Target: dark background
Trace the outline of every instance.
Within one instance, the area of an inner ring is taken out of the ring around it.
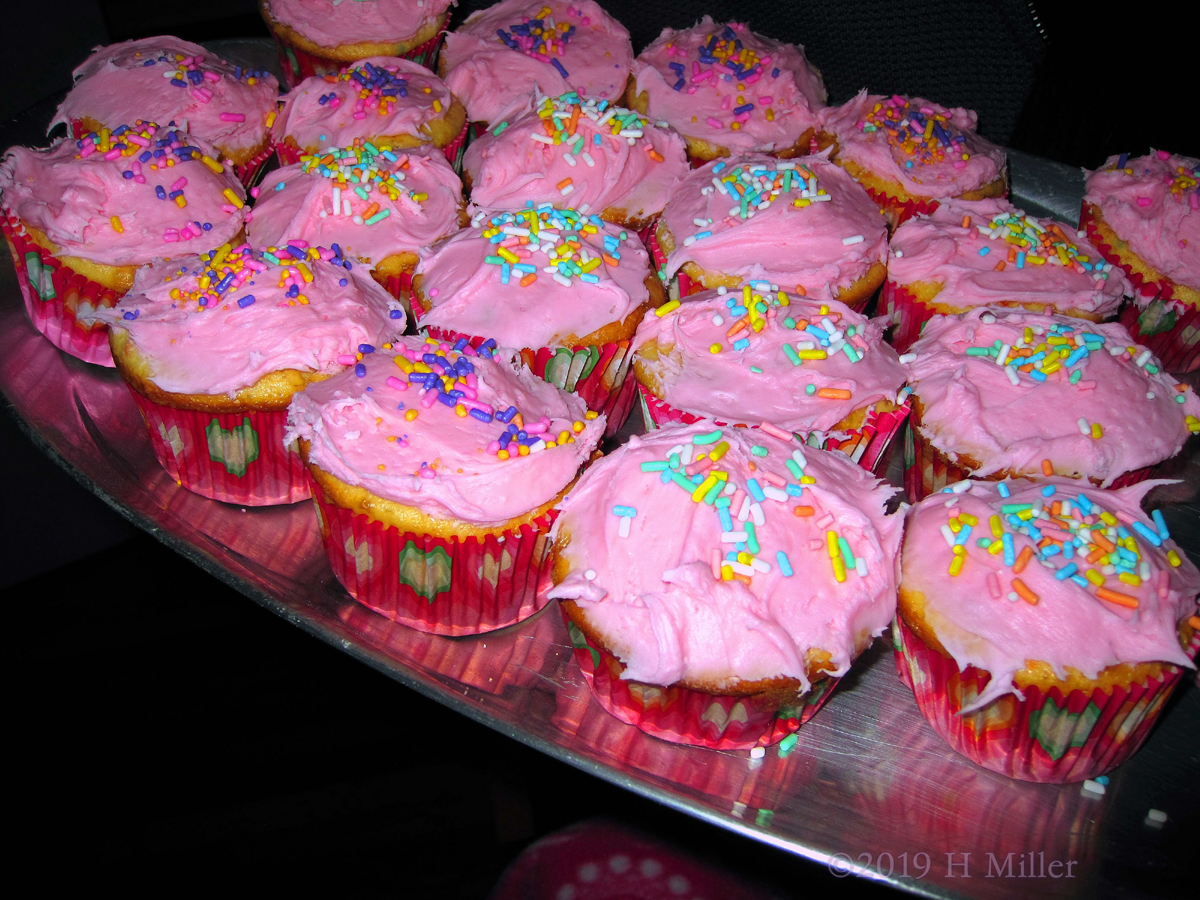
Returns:
[[[8,477],[0,498],[0,603],[8,616],[4,659],[12,714],[8,742],[13,754],[6,810],[22,836],[17,863],[36,867],[46,884],[113,883],[133,891],[288,890],[349,896],[484,897],[503,869],[532,839],[597,814],[630,823],[784,895],[883,893],[883,889],[852,880],[835,882],[818,867],[681,816],[548,759],[412,693],[273,617],[133,529],[40,454],[6,414],[0,414],[0,455]],[[1195,123],[1194,8],[1145,3],[1116,15],[1079,3],[972,2],[662,2],[621,0],[602,4],[630,29],[637,51],[666,25],[686,28],[706,10],[719,20],[736,18],[773,37],[800,43],[824,74],[833,104],[860,89],[914,94],[978,110],[982,134],[1012,147],[1074,165],[1096,167],[1110,154],[1160,148],[1200,157],[1200,130]],[[207,0],[202,4],[148,4],[141,0],[55,0],[6,8],[0,122],[67,89],[71,70],[97,44],[164,33],[195,40],[268,35],[253,0]],[[465,2],[455,17],[484,4]]]

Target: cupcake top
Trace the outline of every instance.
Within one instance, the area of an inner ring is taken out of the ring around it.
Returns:
[[[653,126],[645,116],[603,101],[583,100],[576,94],[565,94],[555,99],[543,98],[505,127],[498,126],[470,144],[464,158],[464,168],[471,180],[472,204],[486,210],[521,209],[528,203],[561,205],[627,220],[648,221],[662,211],[674,185],[689,172],[684,141],[674,132]]]
[[[758,425],[764,422],[789,432],[828,431],[854,411],[884,400],[894,400],[907,375],[895,351],[882,340],[881,319],[868,319],[836,301],[818,302],[747,285],[741,291],[726,293],[722,290],[700,292],[666,314],[646,313],[633,342],[640,381],[651,381],[653,392],[666,403],[682,411],[735,424]],[[658,353],[648,358],[642,349],[653,341]]]
[[[804,133],[817,126],[817,111],[825,106],[827,95],[820,73],[808,63],[801,46],[777,42],[750,31],[743,23],[716,24],[708,15],[693,27],[678,31],[668,28],[638,56],[633,65],[634,93],[647,95],[647,112],[653,119],[663,119],[686,137],[740,153],[780,151],[793,146]]]
[[[400,57],[371,57],[346,67],[336,76],[310,76],[283,97],[283,105],[273,127],[277,142],[289,139],[302,149],[314,152],[319,148],[348,146],[356,140],[369,141],[377,137],[406,137],[417,144],[431,141],[428,122],[444,115],[454,101],[444,82],[421,65]]]
[[[582,338],[609,324],[621,322],[651,298],[645,281],[650,274],[649,255],[633,233],[576,211],[543,209],[476,217],[473,226],[421,252],[416,272],[416,291],[432,308],[420,317],[420,324],[469,335],[494,337],[501,347],[534,348],[564,343],[567,337]]]
[[[1061,680],[1073,669],[1090,679],[1109,666],[1158,661],[1194,668],[1176,636],[1178,623],[1196,610],[1200,573],[1176,548],[1160,515],[1149,516],[1140,509],[1144,494],[1159,482],[1151,481],[1113,491],[1086,491],[1076,482],[1054,478],[1039,482],[973,483],[950,505],[944,492],[932,495],[908,511],[903,553],[903,595],[923,594],[924,620],[961,670],[971,664],[992,674],[988,686],[963,712],[981,708],[1006,693],[1020,694],[1012,679],[1031,660],[1047,662]]]
[[[1146,156],[1131,159],[1125,154],[1108,158],[1105,165],[1088,175],[1084,202],[1098,207],[1106,223],[1137,255],[1175,282],[1200,290],[1200,160],[1153,150]]]
[[[62,139],[43,151],[14,146],[0,167],[0,198],[6,210],[45,234],[64,254],[112,266],[141,265],[181,248],[174,245],[185,242],[193,252],[211,249],[233,239],[242,229],[245,192],[233,172],[216,160],[217,152],[206,142],[177,129],[141,122],[89,134],[78,140]]]
[[[960,308],[1007,302],[1048,304],[1058,311],[1075,310],[1107,317],[1115,314],[1130,286],[1121,271],[1105,261],[1097,249],[1069,224],[1029,216],[1002,199],[973,201],[954,200],[941,203],[932,214],[910,219],[901,224],[892,238],[888,266],[889,280],[901,285],[917,283],[942,285],[934,302]]]
[[[847,173],[820,155],[785,161],[762,155],[746,155],[713,161],[691,172],[673,191],[661,220],[674,239],[674,249],[668,254],[666,273],[670,278],[688,261],[709,272],[777,283],[787,291],[801,286],[810,298],[828,300],[866,274],[873,265],[887,263],[887,225],[875,202]]]
[[[87,118],[103,125],[143,120],[175,124],[229,154],[249,155],[263,146],[277,107],[279,83],[270,73],[234,66],[212,55],[202,46],[167,35],[119,43],[99,48],[74,71],[75,85],[60,105],[51,125]]]
[[[624,679],[662,685],[684,682],[719,692],[740,683],[779,677],[798,678],[807,690],[809,665],[821,662],[832,676],[844,675],[855,655],[888,625],[895,612],[897,558],[902,527],[901,516],[884,516],[884,504],[894,491],[840,454],[805,447],[760,433],[699,423],[691,426],[669,426],[645,436],[636,436],[587,470],[564,501],[554,529],[570,574],[550,591],[550,597],[575,600],[611,651],[625,663]]]
[[[616,101],[624,94],[634,56],[628,31],[592,0],[504,0],[488,8],[473,12],[460,27],[447,35],[440,56],[447,84],[466,107],[469,120],[496,124],[510,111],[524,107],[535,90],[546,96],[557,96],[573,90],[588,99]]]
[[[346,253],[365,262],[376,263],[391,255],[403,253],[415,254],[417,249],[457,230],[462,202],[462,184],[442,154],[412,154],[366,144],[333,150],[321,155],[305,155],[298,164],[271,172],[263,179],[257,204],[248,218],[248,237],[255,246],[280,245],[297,240],[300,245],[339,246]]]
[[[1092,479],[1107,485],[1122,473],[1155,464],[1177,454],[1190,434],[1200,430],[1200,399],[1193,390],[1164,373],[1150,351],[1135,345],[1126,328],[1116,323],[1096,324],[1065,316],[1049,316],[982,308],[959,316],[934,316],[905,360],[920,410],[919,432],[950,459],[969,458],[973,476],[983,477],[1000,472],[1041,476],[1046,459],[1056,473]]]
[[[989,184],[1004,174],[1006,158],[1003,149],[976,135],[977,113],[961,108],[948,108],[924,99],[870,95],[864,90],[841,107],[830,107],[822,113],[822,129],[837,139],[836,159],[841,163],[850,162],[885,180],[899,184],[909,195],[932,198],[953,197]]]
[[[137,272],[130,292],[112,310],[97,310],[95,317],[126,331],[142,359],[148,363],[148,378],[163,391],[186,394],[233,395],[271,373],[286,369],[331,374],[354,362],[364,345],[377,346],[403,332],[406,318],[401,306],[363,272],[349,270],[333,252],[319,248],[255,251],[244,245],[236,249],[220,248],[213,253],[158,262]]]
[[[292,28],[303,37],[323,47],[330,48],[359,43],[400,43],[411,40],[431,21],[443,17],[453,0],[370,0],[366,2],[344,2],[340,0],[263,0],[265,11],[279,24]]]
[[[498,526],[549,502],[568,485],[599,443],[606,422],[603,416],[590,418],[584,401],[541,380],[507,354],[492,355],[488,341],[478,354],[464,340],[455,345],[414,337],[396,339],[391,350],[367,353],[354,368],[294,395],[289,409],[287,441],[297,437],[310,441],[309,461],[340,480],[429,515],[484,526]]]

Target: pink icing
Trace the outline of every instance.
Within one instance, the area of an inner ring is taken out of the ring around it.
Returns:
[[[907,356],[909,380],[923,408],[919,433],[953,460],[963,453],[982,465],[972,473],[980,478],[1003,470],[1040,476],[1042,460],[1050,460],[1056,469],[1099,479],[1107,485],[1121,473],[1150,466],[1177,454],[1190,434],[1188,418],[1200,416],[1200,397],[1189,387],[1181,392],[1176,381],[1158,368],[1156,360],[1134,342],[1124,327],[1115,323],[1095,325],[1072,317],[1048,316],[979,308],[961,316],[935,316]],[[997,365],[994,357],[966,355],[968,349],[995,345],[1038,348],[1053,328],[1061,333],[1071,328],[1073,343],[1091,334],[1103,339],[1104,345],[1036,381],[1031,373],[1017,373],[1014,367]],[[1092,438],[1091,424],[1100,425],[1102,437]],[[1024,329],[1032,329],[1033,343],[1024,343]],[[1090,432],[1085,437],[1078,422],[1083,419]],[[1007,370],[1011,368],[1019,384],[1011,383]],[[1075,370],[1081,373],[1075,385],[1069,381]]]
[[[646,220],[661,213],[673,186],[689,173],[685,144],[675,132],[656,127],[634,112],[589,100],[580,103],[545,98],[498,134],[489,132],[468,146],[463,166],[472,179],[471,200],[476,207],[487,210],[522,209],[527,202],[563,205],[598,213],[610,208],[624,210],[630,219]],[[551,140],[542,125],[552,111],[560,114],[562,142],[556,145],[536,139]],[[578,118],[573,137],[567,137],[568,126],[574,114]],[[639,136],[621,137],[613,128]],[[569,179],[567,187],[558,186]]]
[[[706,471],[726,471],[728,487],[716,503],[732,500],[725,511],[693,497],[666,474],[640,468],[669,460],[673,451],[689,454],[697,461],[720,445],[695,442],[714,429],[710,422],[669,427],[630,441],[591,467],[562,503],[555,529],[571,537],[561,554],[570,567],[566,579],[550,591],[550,598],[573,599],[626,667],[623,678],[659,685],[688,681],[726,686],[780,676],[798,678],[807,689],[805,654],[812,648],[830,653],[835,676],[845,674],[864,635],[880,635],[894,614],[901,516],[884,516],[884,503],[894,491],[840,455],[733,428],[719,430],[728,451]],[[845,539],[855,559],[864,561],[860,575],[852,565],[843,582],[837,581],[826,542],[830,530]],[[767,481],[773,477],[800,495],[767,496],[742,518],[743,496],[752,499],[750,480],[780,492]],[[749,583],[721,578],[720,563],[741,548],[749,554]],[[806,463],[802,470],[816,482],[800,486],[784,464],[796,451]],[[722,533],[752,530],[758,546],[722,542]],[[627,537],[622,537],[618,507],[633,508]],[[798,506],[810,506],[815,514],[799,518],[791,511]],[[686,478],[682,458],[675,477]],[[766,449],[767,456],[753,455],[754,446]]]
[[[263,144],[267,134],[267,116],[276,111],[279,89],[278,81],[270,73],[240,69],[212,55],[200,45],[165,35],[100,47],[74,71],[75,85],[60,105],[51,126],[88,117],[109,126],[141,119],[163,123],[173,122],[226,152],[249,151]],[[184,73],[174,78],[164,77],[171,72]]]
[[[139,269],[130,292],[112,310],[97,310],[94,317],[114,328],[125,329],[142,357],[149,363],[151,381],[166,392],[233,395],[270,373],[285,369],[327,373],[340,371],[361,344],[378,345],[404,331],[405,317],[400,305],[361,270],[350,271],[310,255],[304,263],[313,278],[309,283],[295,264],[276,265],[243,247],[226,258],[236,265],[213,266],[206,257],[188,256]],[[215,269],[220,280],[232,270],[234,281],[214,302],[212,292],[205,294],[206,306],[189,297],[198,293],[198,274]],[[288,293],[292,282],[302,286],[303,302]],[[248,257],[250,265],[239,264]]]
[[[336,82],[327,81],[325,76],[310,76],[283,97],[283,105],[273,127],[277,143],[291,137],[300,148],[313,152],[320,148],[350,146],[355,139],[406,135],[429,141],[431,136],[421,128],[444,114],[454,100],[444,82],[421,65],[399,57],[370,57],[343,69]],[[373,77],[367,65],[384,72],[382,86],[394,100],[386,103],[386,113],[381,114],[380,89],[372,90],[366,98],[361,97],[363,79],[369,83]]]
[[[1128,160],[1123,168],[1118,168],[1119,157],[1110,157],[1103,167],[1088,175],[1084,202],[1098,207],[1105,221],[1117,236],[1126,242],[1132,251],[1173,281],[1200,291],[1200,195],[1197,185],[1200,174],[1200,160],[1153,150],[1149,155]]]
[[[587,99],[618,101],[625,89],[634,55],[628,31],[591,0],[504,0],[487,9],[474,11],[460,27],[447,35],[440,55],[449,88],[465,105],[469,120],[496,124],[509,113],[524,107],[535,90],[552,97],[574,90]],[[551,56],[525,47],[510,49],[497,33],[501,29],[517,44],[530,44],[530,38],[513,32],[513,26],[519,26],[548,8],[555,25],[569,25],[575,29],[566,43]],[[563,76],[550,60],[557,60],[567,74]]]
[[[326,177],[314,157],[268,174],[260,187],[260,195],[248,226],[249,241],[257,246],[280,245],[296,238],[317,246],[337,244],[348,254],[370,264],[395,253],[415,253],[419,248],[456,231],[462,200],[460,180],[443,156],[396,153],[396,163],[381,157],[359,164],[348,161],[338,168],[325,167]],[[337,172],[355,170],[361,179],[373,181],[366,200],[353,191],[355,184],[335,182]],[[379,211],[388,210],[388,216],[368,226],[361,215],[374,204]],[[339,211],[333,212],[334,187],[338,187]],[[395,190],[396,199],[380,187],[381,183]],[[344,215],[347,200],[353,216]]]
[[[491,240],[504,235],[503,229],[527,230],[533,212],[476,217],[473,226],[421,252],[416,274],[422,277],[420,292],[432,301],[432,309],[421,317],[420,325],[445,328],[464,334],[493,337],[503,347],[519,348],[551,346],[569,335],[581,338],[608,324],[622,321],[650,297],[645,281],[650,272],[648,254],[635,235],[593,217],[585,218],[570,210],[542,212],[538,218],[540,241],[519,244],[520,236],[510,233],[501,245]],[[569,239],[580,242],[583,249],[571,255],[576,260],[602,258],[589,273],[597,282],[548,271],[551,252],[559,259],[557,248]],[[536,273],[511,271],[505,285],[504,266],[484,261],[503,246],[520,257],[519,265],[535,267]],[[611,245],[619,255],[615,266],[602,259]],[[535,280],[523,287],[519,282],[529,274],[536,274]]]
[[[654,119],[662,119],[686,136],[737,152],[768,152],[790,148],[804,132],[817,126],[817,113],[826,103],[827,95],[821,76],[807,61],[801,46],[777,42],[750,31],[744,24],[718,25],[707,15],[695,27],[678,31],[668,28],[635,59],[633,70],[637,92],[648,94],[648,114]],[[698,52],[702,46],[712,47],[713,38],[720,42],[731,36],[755,59],[750,69],[737,71]],[[749,103],[754,109],[736,112]]]
[[[455,0],[340,0],[267,0],[267,10],[275,21],[289,27],[316,44],[331,49],[344,45],[365,42],[398,43],[410,40],[432,19],[440,19]]]
[[[484,421],[472,415],[461,416],[440,402],[424,404],[425,391],[416,383],[405,382],[406,375],[395,363],[396,353],[381,351],[364,357],[361,377],[352,369],[328,380],[310,385],[291,399],[287,440],[299,437],[311,442],[310,461],[347,483],[441,519],[447,518],[484,526],[497,526],[549,502],[572,480],[598,444],[604,430],[604,416],[587,420],[584,402],[538,378],[510,357],[464,357],[472,369],[457,385],[475,395],[472,409],[501,412],[515,406],[522,417],[511,422],[515,427],[546,427],[525,457],[515,452],[506,460],[488,447],[508,428],[504,422],[484,413]],[[419,360],[427,353],[440,353],[452,364],[458,361],[449,344],[431,345],[418,336],[398,339],[394,347]],[[405,416],[412,409],[419,414],[411,421]],[[568,441],[561,438],[564,431],[575,436]]]
[[[1161,482],[1151,481],[1114,491],[1080,493],[1078,483],[1053,477],[1037,482],[1007,482],[1012,496],[1002,497],[995,483],[975,482],[949,507],[946,493],[933,494],[909,511],[903,550],[903,588],[925,595],[925,620],[961,670],[970,664],[992,674],[988,687],[964,712],[981,708],[1007,693],[1021,695],[1012,678],[1031,659],[1049,663],[1059,678],[1066,678],[1068,666],[1091,679],[1108,666],[1157,661],[1195,668],[1178,644],[1177,623],[1194,610],[1200,575],[1186,556],[1176,568],[1165,558],[1173,540],[1156,547],[1128,524],[1135,521],[1157,535],[1156,526],[1140,508],[1145,492]],[[992,554],[975,542],[981,535],[987,545],[995,539],[989,525],[992,515],[1000,516],[1003,532],[1011,534],[1014,559],[1026,549],[1038,550],[1025,522],[1019,531],[1002,510],[1005,505],[1027,505],[1039,512],[1033,521],[1039,532],[1073,544],[1071,560],[1059,551],[1042,559],[1035,555],[1018,575],[1001,554]],[[1118,527],[1136,541],[1142,576],[1137,586],[1118,580],[1115,567],[1085,560],[1095,547],[1091,533],[1098,532],[1115,544],[1120,532],[1097,519],[1101,511],[1116,516]],[[965,560],[958,576],[948,574],[953,554],[941,532],[956,514],[977,519],[964,543]],[[1089,570],[1103,577],[1103,587],[1135,600],[1133,609],[1096,597],[1097,588],[1083,574]],[[1015,576],[1039,599],[1033,604],[1021,599],[1012,583]],[[1069,500],[1071,513],[1051,518],[1051,503]],[[1084,583],[1070,577],[1056,578],[1066,568]]]
[[[1078,310],[1107,317],[1115,314],[1130,286],[1121,271],[1109,264],[1081,233],[1068,224],[1029,216],[1002,199],[946,201],[931,214],[904,221],[892,238],[888,263],[889,281],[903,285],[917,282],[943,284],[935,302],[955,307],[972,307],[1008,301],[1051,305],[1055,311]],[[1038,231],[1051,228],[1053,245],[1047,253],[1038,242]],[[1022,231],[1023,245],[1007,240]],[[1010,247],[1024,254],[1009,262]],[[1045,261],[1041,264],[1029,261],[1035,256]],[[997,262],[1006,262],[998,272]]]
[[[881,178],[899,183],[909,195],[936,198],[957,196],[996,180],[1005,170],[1006,159],[1003,149],[976,135],[977,113],[961,108],[948,108],[924,99],[870,95],[864,90],[841,107],[830,107],[821,113],[821,129],[834,135],[838,140],[837,160],[852,162]],[[868,123],[868,117],[883,115],[890,108],[903,111],[895,122],[908,122],[907,110],[914,110],[924,117],[942,116],[945,120],[938,125],[943,128],[956,149],[952,152],[934,135],[915,152],[907,153],[886,128],[878,128]]]
[[[781,161],[757,154],[714,161],[690,173],[674,190],[661,220],[674,238],[674,250],[668,255],[666,273],[670,278],[688,261],[707,271],[740,278],[771,281],[790,291],[800,284],[813,299],[832,299],[838,291],[864,276],[873,264],[887,262],[887,226],[876,204],[852,178],[821,155]],[[742,209],[734,186],[745,190],[752,185],[756,202]],[[769,202],[767,209],[754,207]]]
[[[60,140],[44,151],[12,147],[0,168],[0,193],[5,208],[41,231],[65,254],[112,266],[141,265],[173,252],[210,250],[234,238],[243,226],[244,189],[231,171],[215,161],[216,151],[204,141],[173,129],[139,126],[105,145],[90,138]],[[169,195],[180,190],[187,206],[181,208]],[[141,162],[142,155],[159,151],[164,155]],[[200,156],[222,171],[218,175]],[[231,192],[238,202],[233,204],[226,192]],[[156,188],[162,188],[163,200],[157,197]]]
[[[827,431],[851,413],[885,399],[894,399],[905,380],[905,372],[894,350],[882,340],[881,319],[869,320],[834,300],[822,304],[793,296],[786,307],[776,305],[771,294],[751,293],[751,302],[761,302],[766,309],[766,326],[756,332],[749,326],[729,337],[728,332],[743,316],[733,312],[747,305],[743,292],[706,291],[688,298],[677,310],[661,317],[648,311],[634,338],[634,351],[651,341],[674,348],[669,356],[660,351],[658,363],[642,362],[657,377],[664,401],[675,408],[701,416],[737,424],[757,425],[765,421],[790,432]],[[844,334],[853,328],[848,345],[859,359],[855,363],[840,347],[848,342],[843,338],[823,346],[816,335],[796,328],[803,319],[819,330],[825,318]],[[784,349],[785,344],[795,348],[805,342],[827,354],[826,359],[803,359],[797,366]],[[821,397],[815,392],[823,389],[849,390],[847,399]]]

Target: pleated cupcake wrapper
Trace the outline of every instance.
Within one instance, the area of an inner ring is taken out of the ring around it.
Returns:
[[[986,481],[999,481],[1005,479],[1002,475],[982,476],[973,476],[971,471],[955,465],[947,456],[927,442],[920,434],[917,428],[918,422],[915,416],[906,432],[904,442],[904,484],[909,500],[914,503],[953,484],[971,477]],[[1114,490],[1142,482],[1160,471],[1162,463],[1125,472],[1117,477],[1107,489]],[[1081,480],[1081,485],[1096,487],[1086,480]]]
[[[1141,296],[1150,299],[1144,308],[1128,301],[1119,314],[1119,320],[1129,331],[1134,340],[1154,353],[1168,372],[1187,373],[1200,367],[1200,309],[1174,298],[1175,283],[1167,277],[1155,282],[1145,278],[1120,257],[1099,233],[1087,202],[1082,205],[1080,224],[1090,241],[1107,261],[1120,268]]]
[[[804,444],[818,448],[843,452],[864,469],[875,472],[896,435],[900,432],[911,411],[910,400],[903,405],[887,413],[868,410],[866,420],[860,428],[842,432],[840,438],[816,431],[805,438]],[[692,424],[704,418],[675,408],[664,402],[639,383],[638,394],[646,431],[650,432],[666,424],[677,423]],[[709,420],[719,427],[726,427],[729,423],[719,420]]]
[[[156,457],[168,474],[184,488],[207,498],[244,506],[260,506],[289,504],[310,498],[308,478],[297,449],[293,446],[285,448],[286,411],[217,413],[182,410],[155,403],[131,389],[131,393],[143,416]]]
[[[406,299],[411,296],[412,282],[412,271],[405,271],[397,275],[388,275],[380,277],[373,275],[376,281],[387,290],[390,295],[397,299]]]
[[[484,537],[445,538],[406,532],[332,503],[314,481],[312,488],[323,542],[336,578],[359,603],[394,621],[426,633],[455,636],[484,633],[518,623],[539,611],[547,602],[545,589],[550,577],[549,530],[558,513],[551,512],[517,528]]]
[[[466,150],[470,143],[486,131],[486,126],[482,123],[465,122],[462,130],[456,138],[442,150],[455,172],[461,176],[463,168],[463,161]]]
[[[278,52],[285,83],[289,89],[295,88],[304,79],[314,75],[326,75],[337,74],[350,63],[308,53],[291,43],[272,31]],[[436,57],[445,33],[444,27],[432,39],[398,56],[410,60],[436,72]]]
[[[940,205],[936,199],[911,197],[907,200],[903,200],[885,192],[864,185],[862,185],[870,197],[885,214],[891,226],[893,232],[902,223],[918,215],[928,215],[935,211]]]
[[[594,696],[609,713],[646,733],[668,741],[721,750],[743,750],[777,743],[813,717],[828,699],[839,679],[825,678],[806,694],[798,698],[794,706],[781,707],[777,699],[756,695],[746,697],[712,694],[681,687],[660,687],[621,679],[625,666],[606,649],[594,643],[566,616],[575,658]]]
[[[27,314],[39,332],[58,348],[86,362],[109,367],[114,365],[110,352],[107,326],[100,323],[81,323],[76,319],[79,309],[95,309],[115,306],[124,293],[107,288],[77,273],[32,240],[18,219],[5,211],[3,220],[0,224],[10,251]]]
[[[1036,686],[1023,690],[1024,700],[1007,693],[980,710],[965,715],[960,712],[981,694],[991,679],[990,673],[971,666],[960,672],[955,660],[928,647],[899,617],[893,626],[895,660],[901,679],[912,689],[921,712],[934,729],[954,750],[981,766],[1013,778],[1046,783],[1076,782],[1102,775],[1128,759],[1145,740],[1181,674],[1180,667],[1164,663],[1162,674],[1143,684],[1063,693],[1057,686],[1045,692]],[[1195,638],[1187,652],[1194,659],[1198,645]]]
[[[938,313],[935,309],[921,302],[905,286],[894,283],[889,279],[883,285],[880,301],[880,310],[893,324],[890,341],[898,353],[906,353],[918,339],[925,324]]]

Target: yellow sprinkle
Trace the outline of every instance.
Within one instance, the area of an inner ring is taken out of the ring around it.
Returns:
[[[572,428],[573,432],[577,434],[582,432],[586,426],[585,426],[583,422],[577,421],[572,424]]]
[[[997,539],[1002,538],[1003,530],[1002,521],[998,515],[992,515],[989,521],[992,534]]]
[[[655,312],[656,316],[660,318],[679,308],[680,304],[679,300],[671,300],[659,307]]]
[[[529,447],[525,445],[520,445],[518,451],[519,455],[523,457],[529,455]]]
[[[1003,544],[1001,540],[994,540],[991,544],[988,549],[989,554],[993,555],[997,555],[1001,553],[1003,549]]]
[[[1085,578],[1093,584],[1097,586],[1103,586],[1105,579],[1103,575],[1094,569],[1089,569],[1084,572]]]
[[[405,421],[411,421],[415,420],[418,416],[418,411],[415,409],[410,409],[405,412]]]
[[[1116,518],[1111,513],[1104,511],[1099,514],[1100,519],[1107,525],[1111,527],[1116,527],[1118,523]]]
[[[232,188],[226,188],[223,192],[223,196],[228,200],[231,205],[238,209],[242,209],[244,207],[244,203]]]
[[[838,558],[840,554],[838,546],[837,535],[835,531],[829,530],[826,537],[827,543],[827,550],[830,558]]]
[[[973,515],[960,512],[957,518],[961,522],[973,527],[978,524],[977,518]]]
[[[729,445],[726,441],[721,441],[709,452],[709,458],[714,462],[719,461],[729,449]]]
[[[299,262],[296,267],[300,272],[305,282],[310,284],[313,280],[313,276],[311,271],[304,262]]]
[[[1179,567],[1182,563],[1182,559],[1176,550],[1172,549],[1167,552],[1167,557],[1169,564],[1173,567]]]
[[[711,354],[716,354],[720,353],[722,349],[722,344],[713,342],[715,343],[711,344],[709,349]]]
[[[1133,573],[1122,572],[1118,574],[1119,581],[1134,587],[1139,587],[1141,584],[1141,578]]]
[[[468,413],[467,409],[461,404],[456,404],[455,408],[455,412],[457,416],[462,417],[466,417]]]
[[[265,120],[265,124],[269,129],[273,124],[277,115],[277,111],[270,111],[266,116]]]
[[[201,156],[202,163],[216,174],[220,174],[224,172],[224,166],[219,162],[206,154]]]
[[[187,204],[184,196],[181,194],[175,197],[175,202],[179,208],[185,208]]]
[[[698,504],[704,497],[707,492],[719,482],[715,475],[711,474],[692,492],[691,499]]]
[[[1100,439],[1103,435],[1103,431],[1101,425],[1098,423],[1092,423],[1091,428],[1091,436],[1095,439]]]
[[[599,413],[590,410],[585,413],[585,418],[589,420],[594,419],[598,417]]]
[[[440,113],[442,111],[442,107],[440,101],[435,98],[432,103],[432,107],[436,113]]]
[[[949,566],[949,574],[952,576],[958,576],[963,568],[963,564],[965,559],[965,555],[954,555]]]
[[[414,364],[405,357],[397,355],[394,359],[395,364],[405,373],[411,373],[415,368]]]
[[[123,233],[124,229],[122,224],[118,216],[114,215],[110,218],[111,225],[114,231],[118,233]]]
[[[811,350],[796,350],[796,356],[802,360],[818,360],[827,358],[827,352],[824,350],[813,349]]]
[[[725,564],[721,566],[721,574],[722,580],[728,581],[733,579],[734,572],[729,564]]]
[[[816,483],[815,477],[806,475],[800,478],[799,480],[801,484],[812,484]]]

